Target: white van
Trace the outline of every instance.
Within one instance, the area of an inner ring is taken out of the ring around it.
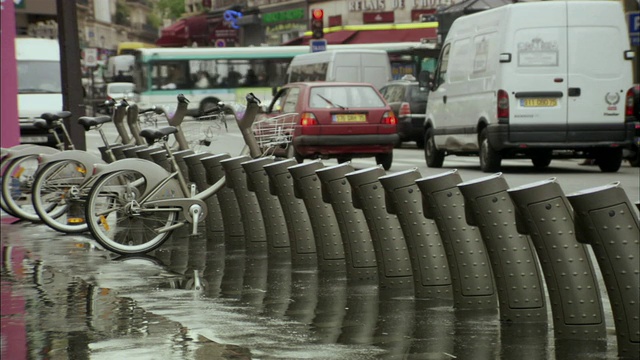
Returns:
[[[297,55],[293,58],[287,71],[288,83],[305,81],[360,82],[370,83],[379,89],[392,79],[391,67],[387,52],[383,50],[334,50]]]
[[[20,143],[33,143],[43,145],[55,145],[55,139],[53,135],[43,130],[34,127],[32,122],[46,112],[58,112],[63,110],[63,101],[61,79],[60,54],[60,48],[57,40],[34,38],[15,38],[15,45],[18,80],[18,108],[21,134]]]
[[[446,154],[479,154],[481,169],[486,172],[499,172],[502,158],[529,157],[537,168],[547,167],[553,157],[595,158],[602,172],[616,172],[622,163],[622,148],[632,144],[635,123],[631,113],[633,101],[632,78],[632,61],[634,54],[630,49],[623,11],[620,1],[554,1],[517,3],[458,18],[453,24],[442,47],[438,66],[431,82],[425,124],[425,156],[428,167],[441,167]],[[420,74],[421,81],[425,82],[426,74]]]
[[[104,77],[105,81],[110,82],[133,82],[133,71],[135,56],[130,54],[126,55],[122,55],[112,56],[108,59],[106,67],[104,73]]]

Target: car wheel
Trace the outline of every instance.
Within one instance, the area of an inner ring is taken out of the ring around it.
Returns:
[[[337,162],[340,164],[347,162],[352,160],[352,158],[347,156],[338,156],[337,158]]]
[[[389,153],[376,154],[375,158],[378,165],[382,165],[383,169],[388,171],[391,167],[393,159],[393,153],[391,152]]]
[[[492,148],[488,141],[487,134],[487,130],[483,129],[481,133],[479,138],[480,146],[480,152],[479,157],[480,163],[480,167],[483,172],[496,172],[500,171],[501,163],[502,158],[499,152]]]
[[[427,166],[431,168],[441,168],[443,164],[445,155],[443,151],[438,150],[435,145],[435,142],[433,134],[433,129],[429,128],[425,133],[424,148],[425,158]]]
[[[542,169],[548,167],[552,160],[552,152],[550,151],[542,151],[534,154],[531,158],[533,165],[536,169]]]
[[[200,116],[206,111],[212,109],[216,107],[218,102],[213,99],[204,99],[200,104],[199,112],[198,116]]]
[[[610,148],[601,150],[596,156],[596,163],[599,167],[602,172],[607,173],[611,173],[616,172],[620,169],[622,162],[622,149],[616,148]]]

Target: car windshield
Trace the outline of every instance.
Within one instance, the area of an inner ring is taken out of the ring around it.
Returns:
[[[32,61],[20,60],[17,63],[18,77],[18,91],[20,94],[33,93],[61,93],[61,74],[60,63],[56,61]]]
[[[125,93],[132,92],[134,88],[134,84],[132,83],[130,84],[114,84],[109,86],[108,92],[111,93]]]
[[[320,86],[311,88],[309,102],[309,108],[382,108],[386,106],[384,102],[375,90],[369,86]]]

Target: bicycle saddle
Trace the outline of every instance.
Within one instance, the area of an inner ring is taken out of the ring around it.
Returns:
[[[101,116],[95,117],[83,116],[78,119],[78,123],[84,127],[85,131],[89,131],[91,128],[104,123],[109,122],[111,121],[111,117],[107,116]]]
[[[140,136],[144,137],[148,144],[153,144],[156,140],[175,133],[179,130],[177,128],[172,126],[162,128],[158,129],[146,128],[140,132]]]

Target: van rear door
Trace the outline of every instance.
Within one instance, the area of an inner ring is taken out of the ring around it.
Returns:
[[[511,8],[511,12],[505,32],[508,46],[500,52],[512,52],[511,63],[501,63],[502,83],[512,100],[510,108],[510,141],[526,143],[539,142],[562,142],[566,140],[567,128],[567,55],[566,2],[546,2],[544,6],[534,6],[540,4],[520,4]]]
[[[567,102],[569,128],[568,141],[597,141],[601,140],[618,141],[624,140],[624,105],[626,93],[631,85],[631,68],[624,56],[624,51],[629,49],[627,34],[622,9],[619,2],[581,2],[577,3],[567,2],[568,40],[569,47],[568,56],[568,95]],[[612,128],[612,124],[619,124],[619,130]],[[608,130],[606,134],[602,134],[604,129]]]

